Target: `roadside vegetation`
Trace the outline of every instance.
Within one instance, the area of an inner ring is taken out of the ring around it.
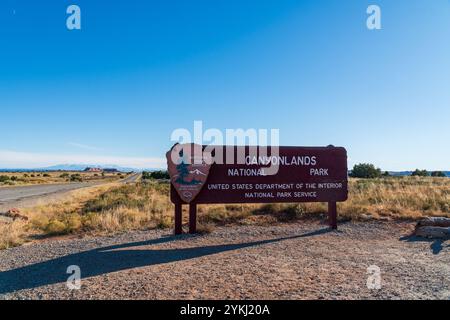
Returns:
[[[145,171],[142,172],[142,179],[147,180],[165,180],[163,179],[169,180],[170,178],[169,174],[167,171],[163,171],[159,170],[161,171],[155,171],[151,172]]]
[[[51,171],[47,172],[0,172],[0,187],[28,185],[75,182],[86,182],[103,181],[108,182],[123,178],[128,174],[125,173],[121,174],[113,173],[104,173],[82,172],[74,172]]]
[[[0,224],[0,248],[7,248],[38,238],[62,235],[99,234],[103,235],[132,230],[145,230],[159,228],[171,228],[173,224],[173,207],[169,199],[170,184],[165,180],[147,179],[145,183],[123,185],[113,184],[74,191],[67,200],[24,210],[24,214],[28,217],[28,221],[16,221],[6,224]],[[349,198],[345,203],[338,203],[339,220],[367,220],[371,219],[390,220],[396,219],[413,220],[426,216],[441,216],[450,217],[450,179],[427,176],[391,177],[382,175],[377,178],[349,178]],[[211,232],[215,226],[231,224],[261,224],[284,223],[301,219],[327,219],[327,203],[305,203],[303,204],[277,204],[199,205],[198,210],[198,230],[202,233]],[[187,205],[182,217],[186,225],[188,220]]]

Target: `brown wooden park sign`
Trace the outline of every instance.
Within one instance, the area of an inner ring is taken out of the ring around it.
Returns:
[[[170,197],[175,206],[175,234],[182,234],[182,204],[189,204],[189,233],[196,233],[197,205],[201,204],[254,203],[287,203],[310,202],[328,202],[329,223],[332,229],[337,229],[337,217],[336,202],[346,201],[348,194],[347,183],[347,153],[344,148],[331,146],[325,147],[277,147],[274,153],[274,147],[267,147],[265,152],[259,152],[259,147],[214,146],[182,145],[177,144],[167,153],[168,169],[171,180],[171,186]],[[217,161],[218,150],[228,157],[226,161]],[[195,153],[194,149],[201,152]],[[277,167],[275,171],[270,170]]]

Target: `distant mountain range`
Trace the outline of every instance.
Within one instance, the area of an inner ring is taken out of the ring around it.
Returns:
[[[136,171],[136,169],[134,168],[115,166],[117,165],[108,165],[88,164],[60,164],[62,165],[58,165],[42,168],[41,169],[41,170],[48,171],[82,171],[86,169],[87,167],[94,168],[99,168],[103,169],[107,168],[116,169],[119,171],[127,172],[128,171]]]
[[[86,164],[62,164],[46,167],[41,168],[11,169],[0,169],[0,172],[20,172],[43,171],[84,171],[87,167],[96,168],[106,169],[107,168],[116,169],[121,172],[128,172],[155,171],[161,169],[152,168],[140,169],[128,167],[123,167],[115,165],[108,165]]]

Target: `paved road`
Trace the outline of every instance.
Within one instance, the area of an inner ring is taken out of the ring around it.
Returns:
[[[30,186],[10,187],[0,188],[0,213],[14,207],[18,207],[32,205],[36,203],[36,200],[47,198],[55,195],[59,195],[74,190],[96,185],[100,183],[93,183],[83,182],[81,183],[51,184],[34,185]],[[139,172],[131,175],[120,181],[123,183],[132,183],[137,182],[141,175]]]
[[[85,187],[92,185],[92,183],[71,183],[69,184],[52,184],[36,185],[16,187],[8,187],[0,189],[0,204],[8,202],[15,201],[31,197],[35,197],[54,193],[59,192],[69,191]]]
[[[132,174],[126,178],[122,180],[121,181],[121,182],[126,183],[131,183],[138,182],[141,177],[142,174],[140,173],[136,173]]]

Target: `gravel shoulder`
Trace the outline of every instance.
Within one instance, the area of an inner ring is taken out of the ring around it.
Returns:
[[[265,226],[230,226],[217,228],[211,234],[200,236],[172,236],[170,230],[156,230],[125,233],[117,236],[75,239],[49,240],[37,242],[11,249],[0,251],[0,298],[7,299],[450,299],[450,252],[449,241],[430,241],[407,236],[413,231],[414,224],[406,222],[351,222],[339,225],[339,231],[329,231],[326,226],[315,221],[303,221],[294,223]],[[66,287],[67,269],[69,265],[77,265],[81,268],[82,285],[80,290],[70,290]],[[381,272],[381,289],[368,289],[366,284],[368,275],[367,267],[377,265]]]

